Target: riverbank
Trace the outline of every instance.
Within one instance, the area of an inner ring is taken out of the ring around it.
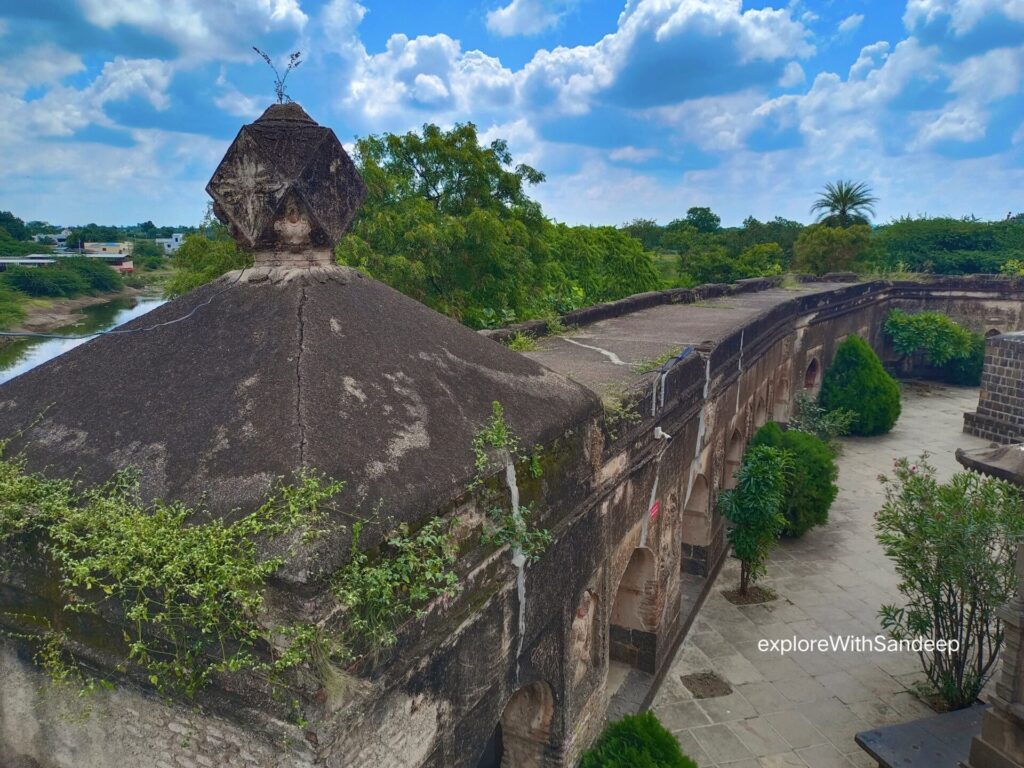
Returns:
[[[159,286],[147,286],[143,288],[126,287],[122,291],[72,298],[30,298],[23,305],[26,315],[22,321],[8,330],[19,332],[49,332],[80,322],[86,318],[85,308],[107,303],[120,299],[134,299],[159,296],[161,292]]]

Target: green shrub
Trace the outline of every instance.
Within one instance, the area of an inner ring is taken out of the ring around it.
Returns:
[[[814,435],[794,430],[782,431],[777,423],[769,422],[759,429],[751,441],[751,446],[763,445],[782,449],[790,453],[792,466],[787,478],[783,513],[786,518],[786,525],[782,534],[793,537],[800,537],[812,527],[826,523],[830,507],[838,491],[836,481],[838,470],[832,451],[826,443]]]
[[[858,336],[850,336],[838,346],[834,360],[825,373],[818,401],[826,410],[847,409],[854,412],[856,416],[850,426],[850,434],[868,436],[886,433],[893,427],[901,412],[899,385],[884,369],[878,357],[867,343]]]
[[[69,270],[77,273],[88,283],[89,289],[93,292],[102,293],[118,291],[122,289],[124,285],[121,275],[108,264],[101,260],[84,257],[70,257],[62,260],[57,268]]]
[[[954,359],[941,369],[940,376],[942,381],[956,385],[963,385],[976,386],[980,384],[984,366],[985,348],[985,337],[977,333],[972,333],[970,350],[966,356]]]
[[[739,593],[746,596],[750,584],[764,574],[769,550],[787,524],[782,512],[784,506],[787,478],[792,463],[787,452],[781,449],[763,445],[749,448],[744,454],[742,464],[736,472],[737,486],[720,494],[718,505],[721,513],[732,525],[726,534],[734,556],[741,562]]]
[[[79,272],[55,265],[34,267],[13,266],[3,273],[3,282],[9,287],[34,297],[73,297],[89,292],[89,283]]]
[[[24,295],[3,284],[0,284],[0,328],[5,329],[9,328],[17,324],[23,320],[25,316],[25,312],[22,302],[25,298]]]
[[[1018,547],[1024,539],[1024,505],[1019,489],[1010,483],[973,472],[960,472],[941,484],[925,453],[913,464],[905,458],[895,460],[892,477],[881,476],[886,501],[876,516],[876,536],[900,577],[899,590],[903,604],[884,604],[879,611],[882,627],[895,639],[933,638],[958,643],[955,652],[926,651],[918,654],[927,681],[922,692],[937,695],[946,709],[960,709],[972,706],[992,673],[1005,637],[1000,608],[1014,596],[1017,580],[1015,569]]]
[[[580,768],[697,768],[697,764],[682,753],[677,740],[658,720],[652,712],[645,712],[635,715],[627,715],[623,719],[609,725],[593,747],[584,754],[580,763]]]

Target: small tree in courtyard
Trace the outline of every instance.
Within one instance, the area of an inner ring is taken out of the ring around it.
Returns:
[[[960,709],[973,705],[990,674],[1005,636],[997,609],[1013,596],[1015,584],[1015,558],[1018,545],[1024,538],[1024,504],[1019,489],[1009,483],[970,472],[956,473],[948,483],[939,483],[925,453],[914,465],[904,458],[896,461],[892,478],[879,477],[885,488],[886,502],[876,516],[877,537],[889,557],[894,561],[905,605],[883,605],[880,611],[881,625],[895,640],[932,639],[958,642],[957,651],[944,652],[918,652],[930,691],[946,709]]]
[[[867,343],[858,336],[850,336],[839,344],[834,360],[824,374],[819,398],[821,405],[827,410],[847,409],[857,414],[850,425],[850,434],[868,436],[886,433],[892,428],[899,416],[901,409],[899,385],[884,369],[878,357]]]
[[[682,753],[676,737],[663,726],[652,712],[648,711],[635,715],[627,715],[621,720],[610,724],[591,749],[583,754],[579,768],[697,768],[696,763]]]
[[[760,428],[751,441],[752,446],[765,445],[785,450],[790,454],[792,469],[787,475],[783,513],[786,519],[786,524],[783,532],[786,536],[799,537],[815,526],[827,523],[829,510],[838,490],[836,483],[838,471],[833,452],[825,442],[814,435],[792,429],[783,432],[775,422],[769,422]]]
[[[720,494],[719,508],[724,517],[733,524],[727,535],[734,555],[741,563],[739,594],[746,597],[750,584],[764,574],[769,550],[787,524],[783,513],[788,473],[791,467],[790,455],[783,449],[763,445],[751,447],[744,455],[742,464],[736,472],[737,486]]]

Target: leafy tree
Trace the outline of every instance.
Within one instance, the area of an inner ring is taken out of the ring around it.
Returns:
[[[837,438],[849,433],[851,424],[856,416],[851,410],[841,409],[829,411],[824,408],[805,390],[800,390],[794,397],[793,411],[787,425],[788,430],[802,432],[813,435],[826,443],[835,455],[839,453],[840,447]]]
[[[811,212],[820,211],[818,222],[830,227],[849,227],[856,224],[869,224],[869,216],[874,214],[874,203],[879,200],[872,195],[870,187],[865,183],[840,180],[834,183],[828,182],[811,208]]]
[[[786,499],[787,475],[791,468],[791,458],[784,449],[762,445],[752,447],[745,452],[741,466],[736,472],[737,487],[723,492],[719,498],[719,508],[724,517],[732,523],[727,535],[733,554],[741,563],[739,593],[746,596],[750,584],[764,574],[769,549],[787,525],[783,511]]]
[[[984,222],[971,217],[960,219],[948,218],[904,217],[878,228],[875,238],[878,246],[878,256],[884,269],[893,269],[901,266],[908,271],[947,274],[990,273],[1000,271],[1002,265],[1014,259],[1024,260],[1024,222],[1013,219],[996,222]]]
[[[581,757],[580,768],[697,768],[696,763],[682,754],[678,741],[658,720],[652,712],[648,711],[635,715],[627,715],[622,719],[609,725],[592,748]]]
[[[820,403],[827,410],[847,409],[857,414],[850,426],[851,433],[855,435],[871,436],[888,432],[898,419],[901,410],[899,385],[884,369],[880,360],[868,344],[858,336],[850,336],[838,345],[834,360],[825,372],[819,396]]]
[[[719,216],[706,207],[692,207],[688,209],[685,221],[691,226],[699,232],[707,234],[719,231],[721,220]]]
[[[23,303],[25,299],[25,295],[0,282],[0,329],[9,329],[22,321],[26,315]]]
[[[776,243],[781,249],[784,255],[780,263],[787,269],[793,258],[793,249],[796,239],[805,226],[798,222],[777,217],[770,221],[762,222],[753,217],[747,217],[741,227],[723,229],[722,233],[725,245],[731,256],[737,256],[752,246],[767,243]]]
[[[147,269],[157,269],[163,265],[165,257],[164,249],[152,239],[138,239],[133,241],[132,258],[134,265]]]
[[[1024,277],[1024,260],[1014,259],[1010,259],[1003,264],[1000,268],[1000,273],[1014,277]]]
[[[783,534],[793,537],[800,537],[811,528],[827,523],[829,510],[838,490],[836,483],[838,471],[833,452],[825,442],[814,435],[791,429],[783,432],[775,422],[769,422],[760,428],[751,441],[752,446],[767,446],[784,450],[791,456],[792,468],[786,478],[785,501],[783,511],[786,521]]]
[[[25,241],[30,239],[30,235],[22,219],[18,218],[11,211],[0,211],[0,229],[2,229],[13,239],[19,241]]]
[[[41,253],[48,253],[52,251],[52,247],[46,244],[37,243],[31,240],[19,241],[10,236],[4,228],[0,225],[0,257],[18,257]]]
[[[892,478],[882,477],[886,499],[876,518],[877,538],[898,572],[904,605],[886,604],[879,610],[882,626],[895,640],[911,640],[918,637],[959,642],[958,648],[949,652],[922,652],[918,654],[930,688],[950,710],[972,706],[990,675],[1005,637],[998,609],[1016,593],[1015,563],[1018,545],[1024,540],[1024,504],[1019,490],[1007,482],[970,472],[956,473],[948,483],[939,483],[924,454],[914,465],[905,458],[896,460]]]
[[[57,266],[43,266],[35,267],[13,266],[3,272],[0,278],[6,286],[33,297],[47,297],[68,298],[78,296],[89,292],[90,286],[86,278],[78,271]]]
[[[651,259],[638,242],[612,227],[568,227],[547,222],[538,204],[527,195],[527,187],[543,181],[543,174],[526,165],[515,165],[505,142],[498,140],[483,148],[473,124],[462,124],[448,131],[427,124],[420,133],[366,137],[357,142],[356,159],[370,192],[350,234],[337,246],[338,261],[361,269],[410,296],[473,327],[487,327],[495,318],[520,319],[549,315],[579,306],[658,287],[658,276]]]
[[[793,267],[798,270],[818,274],[834,271],[843,271],[853,269],[867,254],[870,246],[871,230],[867,225],[854,225],[847,228],[837,228],[821,225],[813,225],[802,230],[794,244],[794,254]]]
[[[754,245],[744,251],[733,264],[734,279],[740,279],[748,277],[759,277],[780,274],[785,257],[781,247],[775,242]]]
[[[637,218],[621,226],[622,231],[634,238],[640,241],[645,250],[653,250],[660,247],[663,233],[663,228],[657,224],[656,220],[650,219]]]
[[[926,362],[939,368],[943,379],[951,383],[976,385],[980,382],[984,360],[984,337],[963,327],[942,313],[927,311],[911,315],[897,309],[890,312],[884,325],[884,330],[891,340],[895,351],[904,357],[922,353]]]
[[[251,266],[253,262],[251,255],[237,250],[235,243],[226,233],[226,228],[212,238],[205,234],[191,234],[185,237],[178,250],[170,260],[175,271],[165,287],[166,296],[172,297],[179,296],[207,283],[228,272]]]

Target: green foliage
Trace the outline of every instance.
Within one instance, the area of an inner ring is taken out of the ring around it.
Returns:
[[[458,578],[454,568],[458,552],[450,526],[441,519],[434,517],[413,534],[405,522],[387,537],[379,557],[373,559],[359,547],[363,521],[353,524],[349,562],[335,574],[332,580],[333,592],[345,608],[345,645],[358,655],[391,647],[397,642],[397,632],[403,622],[412,617],[423,617],[431,601],[452,599],[458,592]]]
[[[123,281],[120,275],[105,262],[85,257],[68,257],[59,259],[57,264],[51,266],[27,267],[15,266],[5,271],[0,279],[9,287],[30,296],[39,297],[58,297],[69,298],[88,293],[101,293],[117,291],[123,289]]]
[[[750,447],[745,453],[742,464],[736,472],[736,486],[721,493],[718,503],[721,514],[732,523],[727,535],[733,554],[741,563],[740,594],[746,594],[750,584],[764,574],[769,549],[787,525],[783,512],[786,503],[787,477],[793,463],[786,450],[763,445]]]
[[[526,165],[515,165],[505,142],[498,140],[486,147],[480,146],[475,126],[466,123],[446,131],[429,124],[419,133],[365,137],[357,142],[356,160],[370,191],[351,232],[337,247],[339,262],[358,268],[416,299],[472,327],[486,327],[567,312],[579,307],[658,287],[659,279],[651,257],[639,242],[613,227],[573,227],[547,222],[538,204],[527,195],[527,187],[542,182],[544,175]]]
[[[841,180],[835,183],[828,183],[811,208],[811,212],[820,211],[818,222],[826,226],[846,228],[856,225],[866,225],[870,222],[868,217],[874,213],[873,204],[879,200],[872,195],[870,187],[866,183]]]
[[[23,304],[26,296],[0,282],[0,329],[7,329],[20,323],[24,318],[26,313]]]
[[[893,478],[881,477],[887,499],[876,517],[877,538],[898,572],[904,605],[886,604],[880,610],[881,625],[896,640],[927,638],[960,642],[958,651],[919,654],[929,685],[950,710],[973,705],[991,672],[1005,635],[997,610],[1016,593],[1015,563],[1018,544],[1024,540],[1024,506],[1019,489],[1007,482],[970,472],[957,473],[946,484],[938,482],[925,454],[914,465],[904,458],[895,461]]]
[[[81,295],[89,292],[89,282],[80,272],[63,268],[59,265],[34,267],[12,266],[0,275],[0,279],[8,287],[33,297],[56,297],[67,298]]]
[[[1002,274],[1014,277],[1024,277],[1024,259],[1010,259],[1001,265],[999,271]]]
[[[0,458],[0,549],[8,558],[18,550],[33,551],[48,558],[57,570],[67,612],[120,617],[128,659],[143,670],[157,689],[191,694],[206,685],[214,674],[247,670],[272,675],[308,659],[307,646],[313,635],[301,626],[265,627],[260,621],[266,582],[282,565],[284,557],[264,554],[270,541],[315,536],[325,510],[343,486],[309,473],[298,474],[294,485],[280,482],[268,499],[255,511],[228,522],[218,518],[205,522],[203,513],[178,503],[140,504],[137,478],[130,472],[121,472],[105,485],[78,491],[70,481],[52,480],[26,471],[22,459]],[[273,650],[282,637],[292,637],[290,645],[279,653]]]
[[[883,326],[885,331],[891,339],[895,351],[902,356],[909,356],[918,353],[923,353],[928,363],[937,366],[942,366],[954,359],[966,357],[970,354],[972,342],[972,333],[944,314],[932,311],[926,311],[911,315],[895,308],[889,314]]]
[[[164,249],[152,239],[138,239],[133,242],[132,255],[133,264],[137,267],[149,270],[157,269],[164,265],[165,257]]]
[[[0,228],[12,239],[18,241],[25,241],[29,240],[31,236],[25,225],[24,221],[9,211],[0,211]]]
[[[884,329],[891,339],[895,351],[905,357],[920,353],[928,363],[941,369],[941,378],[951,383],[976,385],[980,383],[984,359],[984,337],[963,327],[947,316],[938,312],[926,311],[911,315],[895,308],[890,312],[884,325]]]
[[[697,763],[682,754],[678,741],[658,720],[652,712],[648,711],[635,715],[628,715],[608,726],[591,749],[584,753],[581,759],[580,768],[697,768]]]
[[[783,510],[786,520],[783,534],[792,537],[800,537],[813,527],[827,523],[829,509],[838,491],[836,483],[838,471],[833,452],[825,442],[812,434],[794,430],[782,431],[776,423],[770,422],[760,428],[751,441],[751,446],[767,446],[784,450],[790,455],[792,467],[786,478],[785,501]]]
[[[890,430],[898,418],[901,410],[899,385],[884,369],[878,357],[867,343],[858,336],[850,336],[838,345],[834,361],[825,372],[819,396],[819,403],[828,411],[843,409],[854,412],[856,416],[850,424],[850,434],[868,436],[882,434]]]
[[[610,441],[613,442],[641,421],[642,417],[638,410],[636,403],[626,391],[609,391],[602,396],[602,403],[604,414],[604,427]]]
[[[645,250],[652,251],[660,247],[663,229],[655,220],[651,219],[636,218],[622,225],[621,229],[624,233],[633,238],[639,240],[642,246]]]
[[[947,218],[915,218],[905,217],[878,228],[875,237],[884,266],[891,269],[901,262],[908,271],[946,274],[993,273],[1012,260],[1024,260],[1024,221],[1014,218],[996,222],[985,222],[969,217],[961,219]]]
[[[200,233],[187,235],[178,250],[170,260],[175,272],[164,289],[168,297],[179,296],[211,281],[230,271],[242,269],[251,266],[253,262],[251,255],[239,251],[224,229],[216,228],[211,234]]]
[[[538,346],[536,338],[530,334],[522,332],[516,332],[505,344],[514,351],[521,352],[535,351]]]
[[[793,268],[798,271],[816,274],[854,269],[869,253],[871,237],[871,228],[865,224],[856,224],[846,227],[833,227],[819,224],[804,228],[794,243]]]
[[[710,233],[718,231],[720,227],[721,221],[720,217],[714,213],[707,207],[692,207],[688,209],[685,221],[690,226],[700,233]]]
[[[631,364],[631,368],[634,372],[643,373],[658,370],[668,362],[678,356],[682,351],[682,347],[677,346],[669,349],[655,358],[643,359]]]
[[[857,414],[847,409],[826,410],[805,390],[800,390],[795,394],[792,414],[787,425],[789,430],[802,432],[813,435],[826,443],[835,455],[839,452],[838,437],[849,434],[851,425]]]
[[[732,255],[724,244],[722,236],[703,234],[691,226],[685,225],[668,233],[663,239],[664,243],[680,253],[680,271],[692,285],[707,283],[728,283],[741,279],[781,274],[784,255],[780,247],[774,243],[754,244],[738,255]]]
[[[491,417],[474,436],[472,443],[474,455],[475,476],[469,489],[480,487],[496,466],[505,466],[518,460],[527,462],[527,470],[532,477],[539,478],[542,472],[540,463],[541,447],[535,445],[532,452],[522,451],[519,438],[506,423],[501,402],[493,401]],[[508,545],[514,553],[521,553],[528,562],[535,562],[553,540],[549,531],[532,526],[527,520],[532,512],[524,505],[512,505],[506,510],[503,497],[500,502],[488,505],[488,525],[482,536],[483,543],[499,547]],[[499,494],[489,494],[496,502]]]
[[[0,257],[21,257],[33,254],[48,253],[52,251],[52,246],[45,244],[37,243],[31,240],[18,240],[13,237],[0,224]]]

